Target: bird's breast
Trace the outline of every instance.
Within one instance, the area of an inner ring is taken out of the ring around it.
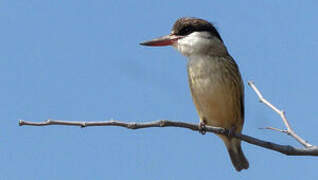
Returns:
[[[190,57],[190,60],[188,64],[188,69],[189,83],[193,99],[201,120],[204,119],[206,120],[208,125],[217,126],[227,128],[231,128],[236,121],[240,115],[240,108],[238,103],[239,101],[240,90],[235,81],[235,76],[241,76],[238,74],[232,73],[235,72],[228,69],[233,67],[225,67],[227,66],[231,66],[226,58],[222,57],[203,57],[197,56],[195,57]]]

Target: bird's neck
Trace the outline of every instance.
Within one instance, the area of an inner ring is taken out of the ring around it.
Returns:
[[[193,33],[190,35],[186,37],[179,40],[178,39],[178,43],[174,45],[175,48],[185,56],[189,57],[192,56],[223,56],[228,55],[228,52],[226,47],[223,42],[219,39],[213,36],[211,37],[208,33],[204,32],[199,32],[201,33]]]

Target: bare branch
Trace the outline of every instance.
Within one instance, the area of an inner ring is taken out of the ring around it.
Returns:
[[[19,123],[20,126],[26,125],[33,126],[63,125],[84,127],[93,126],[117,126],[124,127],[130,129],[137,129],[155,127],[177,127],[190,129],[195,131],[199,131],[199,125],[190,123],[173,121],[163,120],[156,121],[143,123],[139,123],[133,122],[129,123],[118,121],[113,120],[109,121],[87,122],[73,121],[49,120],[42,122],[32,122],[20,120]],[[222,134],[228,136],[232,136],[240,139],[246,142],[282,153],[288,155],[301,155],[318,156],[318,147],[314,146],[307,148],[302,149],[293,147],[288,145],[281,145],[251,137],[243,134],[235,133],[229,133],[229,131],[223,128],[218,127],[206,126],[206,131],[218,134]]]
[[[264,128],[274,130],[285,133],[291,136],[304,146],[304,148],[296,148],[292,146],[286,145],[282,145],[262,140],[246,135],[238,133],[232,132],[231,133],[226,129],[218,127],[206,126],[205,130],[208,132],[234,137],[246,142],[252,144],[272,150],[282,153],[286,155],[291,155],[314,156],[318,156],[318,146],[314,146],[308,143],[295,133],[292,129],[285,115],[284,111],[280,110],[273,105],[263,97],[260,91],[258,90],[253,82],[248,82],[249,86],[255,91],[260,101],[279,114],[288,130],[283,130],[276,128],[270,127]],[[176,127],[190,129],[194,131],[200,131],[199,124],[194,124],[183,122],[172,121],[166,120],[162,120],[150,122],[139,123],[133,122],[124,122],[112,120],[108,121],[85,122],[81,121],[70,121],[52,120],[48,120],[43,122],[33,122],[21,120],[19,121],[19,125],[22,126],[26,125],[31,126],[46,126],[53,125],[76,126],[82,127],[95,126],[117,126],[124,127],[130,129],[137,129],[155,127]]]
[[[286,131],[278,130],[280,131],[287,134],[291,136],[295,139],[301,144],[305,147],[308,148],[312,147],[313,145],[310,144],[295,133],[291,127],[287,119],[284,111],[277,108],[264,98],[260,91],[259,91],[255,85],[252,81],[249,81],[248,84],[255,92],[257,95],[261,103],[265,104],[266,105],[273,110],[280,116],[284,123],[287,129],[288,130],[284,130]],[[275,130],[277,130],[276,127]],[[275,128],[270,128],[273,129]]]

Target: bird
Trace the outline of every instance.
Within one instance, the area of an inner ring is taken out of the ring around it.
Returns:
[[[241,133],[244,122],[244,85],[238,65],[229,53],[219,33],[213,24],[203,19],[192,17],[183,17],[178,19],[174,24],[170,34],[164,36],[140,43],[140,45],[149,46],[172,46],[188,59],[187,64],[188,79],[193,101],[200,119],[199,127],[202,133],[205,133],[204,129],[206,125],[225,128],[231,132]],[[233,165],[237,171],[249,168],[249,164],[241,148],[241,140],[233,137],[219,134],[218,136],[222,139],[226,147]]]

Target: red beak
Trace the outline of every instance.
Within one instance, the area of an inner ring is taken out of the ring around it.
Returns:
[[[184,36],[180,36],[172,35],[171,34],[169,35],[164,36],[148,41],[147,41],[140,43],[140,45],[149,46],[167,46],[172,45],[179,39],[183,37]]]

